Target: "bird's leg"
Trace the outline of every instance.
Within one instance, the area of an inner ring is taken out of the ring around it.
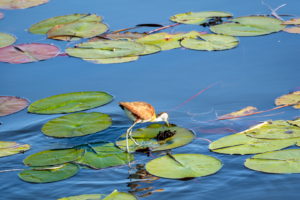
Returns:
[[[131,134],[132,132],[132,128],[129,133],[129,135],[132,141],[138,146],[140,146],[133,138]]]
[[[127,153],[131,153],[129,151],[128,139],[128,135],[129,135],[132,141],[136,144],[137,144],[133,139],[131,135],[131,131],[133,127],[137,122],[134,122],[132,126],[127,130],[126,135],[126,145]]]

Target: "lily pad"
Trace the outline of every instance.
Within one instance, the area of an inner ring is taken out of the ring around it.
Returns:
[[[30,170],[23,170],[23,171],[19,173],[19,177],[23,180],[27,182],[38,183],[46,183],[60,181],[71,177],[78,173],[80,168],[75,164],[66,163],[64,166],[58,169],[50,170],[36,170],[35,171],[36,167],[31,167]]]
[[[124,33],[110,33],[103,35],[100,36],[106,38],[107,38],[115,40],[125,39],[128,40],[133,40],[133,41],[144,37],[147,36],[147,33],[130,32],[126,32]],[[102,38],[100,38],[96,37],[90,40],[91,41],[96,41],[100,39]]]
[[[296,18],[298,19],[292,19],[284,22],[281,24],[287,25],[291,25],[300,24],[300,18]]]
[[[54,45],[49,44],[35,43],[29,43],[31,44],[26,44],[14,45],[1,48],[0,55],[0,61],[2,62],[15,63],[15,64],[24,63],[36,62],[37,61],[49,59],[54,57],[58,55],[60,51],[58,47]]]
[[[85,110],[90,109],[104,105],[112,101],[113,98],[114,97],[105,92],[95,91],[89,92],[79,92],[69,93],[58,95],[52,96],[47,98],[41,99],[31,104],[28,109],[28,112],[42,114],[52,114],[67,113]]]
[[[168,155],[162,156],[164,157],[157,158],[147,163],[146,169],[149,173],[160,177],[174,179],[192,178],[205,176],[213,174],[220,170],[222,166],[222,162],[215,157],[199,154],[176,154],[172,155],[175,159],[174,159]]]
[[[84,60],[91,63],[96,64],[115,64],[129,62],[135,61],[140,57],[138,56],[126,56],[122,57],[111,58],[97,59],[82,59]]]
[[[279,120],[278,121],[274,121],[262,126],[247,133],[247,136],[254,137],[252,138],[269,139],[284,139],[295,138],[300,137],[300,129],[299,127],[290,125],[288,122]]]
[[[270,152],[253,156],[252,158],[248,158],[245,163],[245,166],[250,169],[267,173],[285,174],[286,173],[300,173],[300,149],[288,149],[290,150],[285,150]]]
[[[239,155],[252,154],[263,153],[271,151],[278,150],[292,146],[298,141],[300,140],[300,138],[284,139],[262,139],[252,138],[246,135],[247,133],[248,132],[244,133],[239,133],[224,137],[210,144],[209,149],[217,153],[228,154],[241,154]]]
[[[119,192],[116,190],[115,190],[105,198],[102,200],[137,200],[137,199],[134,195],[127,193],[123,192]]]
[[[12,35],[4,33],[0,33],[0,48],[8,46],[12,44],[16,41],[16,38]],[[1,20],[1,15],[0,18]]]
[[[154,45],[144,44],[145,48],[144,51],[139,55],[147,55],[156,53],[162,50],[161,49],[159,46]]]
[[[81,195],[75,196],[66,197],[58,199],[59,200],[102,200],[108,195],[104,194],[85,194]]]
[[[179,48],[181,47],[180,42],[184,37],[185,39],[192,38],[196,38],[202,35],[195,31],[191,31],[191,32],[184,34],[176,34],[160,33],[151,34],[145,37],[144,37],[137,40],[135,41],[142,44],[147,44],[159,46],[161,49],[162,50],[168,50],[172,49]]]
[[[227,114],[220,116],[219,119],[229,118],[236,117],[240,117],[245,115],[254,113],[258,111],[258,109],[257,108],[252,106],[248,106],[248,107],[242,109],[238,111],[237,111]]]
[[[288,120],[287,122],[292,125],[300,127],[300,118],[299,118],[295,120]]]
[[[23,161],[25,165],[30,166],[38,167],[39,166],[54,165],[66,163],[70,162],[79,158],[83,156],[86,150],[82,149],[64,149],[62,150],[48,150],[36,153],[30,156],[29,156]]]
[[[98,112],[87,113],[83,112],[84,113],[78,113],[66,115],[52,120],[48,122],[43,126],[42,131],[45,135],[55,137],[64,138],[68,138],[82,136],[99,132],[106,129],[111,126],[112,120],[109,115]]]
[[[7,10],[14,9],[23,9],[40,5],[48,2],[49,0],[17,0],[1,0],[0,3],[0,9],[9,9]]]
[[[191,38],[182,40],[180,44],[184,47],[187,48],[195,50],[202,50],[211,51],[222,50],[231,49],[237,46],[239,42],[238,43],[238,39],[232,36],[222,35],[210,34],[207,34],[203,35],[197,36],[203,40],[197,39],[195,39]]]
[[[93,15],[89,14],[72,14],[74,15],[69,15],[59,16],[47,19],[37,23],[31,26],[29,30],[31,33],[38,34],[45,34],[52,28],[57,25],[62,25],[74,22],[100,22],[102,21],[102,17],[94,14]]]
[[[151,151],[158,151],[170,149],[175,148],[182,146],[183,146],[189,143],[193,140],[195,135],[194,134],[191,130],[186,129],[170,123],[170,127],[168,129],[167,125],[156,124],[152,124],[145,128],[140,128],[133,132],[132,131],[132,136],[134,139],[140,146],[137,146],[130,138],[128,141],[129,147],[129,151],[135,151],[139,149],[144,149],[149,147]],[[156,137],[159,133],[159,131],[164,131],[166,130],[171,130],[172,132],[176,131],[175,135],[171,137],[161,141],[157,141]],[[124,150],[126,149],[126,134],[124,134],[116,141],[116,145],[120,148]]]
[[[96,143],[90,143],[87,145],[82,145],[72,148],[81,149],[85,149],[86,151],[85,155],[82,157],[76,160],[76,163],[80,164],[80,163],[89,165],[96,168],[103,168],[121,165],[128,163],[134,160],[134,156],[133,154],[129,154],[118,148],[113,144],[115,143],[102,142],[98,142]]]
[[[28,144],[20,144],[16,142],[14,142],[0,141],[0,157],[3,157],[12,155],[25,152],[26,151],[30,149],[32,147]]]
[[[18,112],[24,109],[28,106],[29,102],[29,101],[23,98],[10,96],[0,96],[0,117],[3,116],[4,116]]]
[[[232,17],[232,15],[230,13],[218,11],[206,11],[202,12],[189,12],[175,15],[170,18],[170,20],[178,23],[191,24],[197,24],[197,25],[205,23],[211,18],[216,17]]]
[[[0,18],[1,20],[4,16],[4,15],[1,11],[0,13]]]
[[[297,92],[292,92],[286,95],[284,95],[280,97],[279,97],[275,100],[275,104],[278,106],[283,105],[292,104],[299,103],[293,107],[296,109],[300,109],[300,91],[295,91]]]
[[[126,41],[117,41],[107,40],[103,41],[99,40],[101,41],[91,42],[87,42],[79,44],[77,48],[67,48],[65,52],[71,56],[78,57],[86,59],[96,59],[111,58],[127,56],[132,56],[139,55],[144,50],[144,46],[142,44],[134,42]]]
[[[55,36],[51,37],[51,39],[65,41],[77,41],[83,39],[81,37],[69,36]]]
[[[287,28],[286,28],[282,30],[289,33],[300,34],[300,27],[296,26],[295,27]]]
[[[210,28],[211,31],[215,33],[227,35],[238,36],[255,36],[269,34],[274,32],[278,32],[285,28],[285,25],[281,25],[282,21],[278,19],[269,17],[261,16],[245,16],[247,17],[242,17],[231,19],[232,23],[226,23],[218,25],[212,26]]]

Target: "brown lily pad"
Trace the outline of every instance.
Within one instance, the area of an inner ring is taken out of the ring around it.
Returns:
[[[29,102],[29,101],[23,98],[16,97],[10,96],[0,96],[0,117],[15,113],[24,109],[28,106]]]
[[[57,46],[49,44],[35,43],[31,43],[29,44],[25,44],[6,46],[8,47],[1,48],[0,55],[0,61],[3,62],[13,63],[17,64],[22,63],[27,63],[32,62],[49,59],[54,57],[58,55],[60,50]]]
[[[293,19],[286,21],[281,24],[285,25],[289,25],[300,24],[300,18],[296,18],[298,19]]]
[[[50,0],[1,0],[0,3],[0,9],[9,9],[7,10],[14,9],[23,9],[40,5],[48,2]]]
[[[295,27],[287,28],[283,29],[283,31],[290,33],[300,34],[300,27],[296,26]]]

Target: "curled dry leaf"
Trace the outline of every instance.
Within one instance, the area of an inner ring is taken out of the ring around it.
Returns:
[[[9,9],[7,10],[14,9],[23,9],[40,5],[48,2],[50,0],[1,0],[0,3],[0,9]]]
[[[26,108],[28,106],[29,102],[29,101],[23,98],[16,97],[10,96],[0,96],[0,117],[15,113]]]
[[[29,44],[24,44],[8,46],[3,48],[1,48],[0,57],[0,61],[3,62],[14,63],[16,64],[34,62],[49,59],[54,57],[58,55],[59,53],[59,49],[57,46],[49,44],[35,43],[31,43]]]
[[[245,115],[254,113],[258,111],[259,110],[255,107],[249,106],[247,107],[242,109],[238,111],[237,111],[227,114],[220,116],[219,119],[222,119],[236,117],[241,117]]]

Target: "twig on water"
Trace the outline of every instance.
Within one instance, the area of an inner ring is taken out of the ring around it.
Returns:
[[[172,27],[174,27],[180,25],[180,23],[176,23],[176,24],[169,25],[167,26],[161,27],[157,29],[147,32],[147,34],[151,34],[151,33],[166,29]]]
[[[194,139],[199,139],[208,141],[209,143],[213,143],[211,141],[205,138],[196,138]]]
[[[12,169],[8,170],[1,170],[0,173],[3,172],[17,171],[27,170],[25,169]]]
[[[287,4],[284,4],[278,7],[274,10],[268,5],[266,4],[262,1],[262,4],[268,6],[271,11],[272,11],[272,15],[278,19],[284,21],[282,18],[277,15],[276,11],[280,8],[286,5]]]

